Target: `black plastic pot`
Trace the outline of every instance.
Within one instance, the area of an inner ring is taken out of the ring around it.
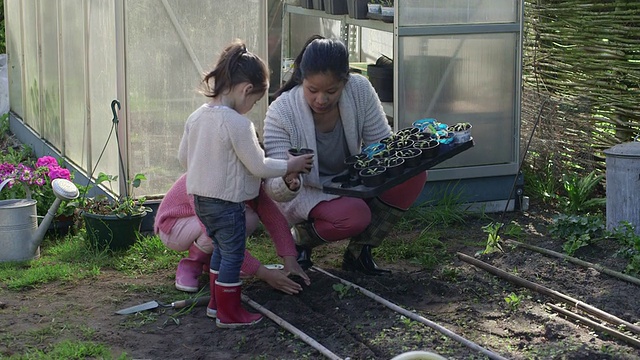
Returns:
[[[324,0],[324,4],[325,12],[329,14],[337,15],[341,15],[349,13],[348,12],[347,4],[346,0]]]
[[[348,13],[351,18],[360,19],[366,19],[368,10],[367,4],[369,0],[347,0],[347,5]]]
[[[406,167],[414,167],[420,165],[421,161],[422,152],[420,149],[412,148],[407,148],[397,152],[397,156],[404,158]]]
[[[314,154],[314,150],[307,148],[292,148],[288,150],[289,153],[294,156],[298,156],[308,154]]]
[[[313,0],[300,0],[300,4],[302,8],[313,9]]]
[[[404,173],[405,165],[405,159],[398,157],[393,157],[389,158],[384,159],[386,160],[381,161],[381,165],[386,167],[387,175],[388,178],[395,177],[400,175]]]
[[[373,167],[368,167],[360,171],[359,175],[361,180],[362,184],[369,187],[376,187],[381,185],[385,183],[386,179],[386,168],[382,166],[371,166]]]
[[[367,72],[369,80],[373,86],[381,102],[392,102],[394,98],[393,93],[393,85],[394,75],[393,64],[384,63],[380,65],[376,64],[376,65],[371,64],[367,65]]]

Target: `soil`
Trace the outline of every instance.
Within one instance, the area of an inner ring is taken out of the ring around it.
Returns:
[[[47,344],[67,338],[105,343],[116,357],[124,353],[135,359],[389,359],[409,351],[429,351],[451,359],[507,358],[512,359],[640,359],[639,334],[635,333],[635,345],[551,310],[546,304],[555,304],[609,328],[631,333],[594,317],[545,293],[533,289],[548,289],[636,325],[640,325],[640,286],[583,266],[504,243],[504,253],[474,256],[486,244],[487,234],[480,228],[493,220],[517,221],[527,233],[518,241],[561,252],[561,243],[547,236],[551,215],[542,207],[532,203],[528,211],[469,218],[463,224],[449,228],[442,239],[448,258],[434,270],[427,271],[408,261],[389,263],[379,260],[379,266],[394,269],[389,276],[367,276],[340,270],[344,242],[325,246],[314,254],[313,260],[318,268],[360,287],[340,288],[338,279],[316,270],[308,270],[313,283],[298,295],[285,295],[256,280],[246,280],[242,290],[248,298],[279,318],[282,325],[267,317],[256,325],[239,329],[220,329],[205,314],[205,306],[184,311],[163,307],[130,315],[115,315],[116,310],[153,300],[170,303],[175,294],[158,294],[145,290],[163,283],[170,289],[173,285],[172,271],[132,277],[113,270],[105,270],[96,278],[69,283],[56,282],[25,291],[10,291],[4,285],[0,289],[0,357],[26,353],[28,348],[46,349]],[[603,243],[578,250],[574,257],[618,271],[624,271],[626,260],[616,254],[616,244]],[[456,253],[462,253],[536,284],[535,288],[527,288],[492,274],[459,258]],[[417,230],[392,235],[387,241],[418,237]],[[504,299],[511,295],[512,300],[520,300],[519,306],[511,305]]]

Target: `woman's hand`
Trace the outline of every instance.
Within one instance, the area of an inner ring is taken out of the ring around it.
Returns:
[[[308,286],[311,284],[310,279],[303,269],[300,266],[297,262],[296,257],[292,256],[283,256],[284,264],[284,271],[290,274],[299,276],[303,279],[304,283]]]
[[[289,273],[284,270],[274,269],[268,269],[264,266],[262,264],[256,273],[256,277],[264,281],[268,284],[275,289],[283,292],[290,295],[296,294],[302,291],[302,286],[291,279],[288,276]]]
[[[283,179],[289,190],[293,191],[297,191],[300,187],[300,181],[298,173],[287,173],[283,178]]]

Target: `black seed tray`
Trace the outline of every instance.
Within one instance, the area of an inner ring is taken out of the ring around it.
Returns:
[[[454,145],[449,151],[441,152],[435,157],[423,160],[418,166],[405,169],[403,174],[388,179],[382,185],[375,187],[368,187],[359,183],[354,184],[350,179],[349,175],[346,171],[344,174],[338,175],[323,184],[323,192],[331,194],[361,198],[370,198],[376,196],[389,189],[407,180],[423,171],[427,170],[469,149],[475,145],[472,137],[470,140],[465,143]]]

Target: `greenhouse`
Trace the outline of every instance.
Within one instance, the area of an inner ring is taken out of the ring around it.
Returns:
[[[95,178],[98,173],[119,174],[121,181],[115,192],[134,174],[143,173],[148,179],[137,192],[151,199],[162,195],[183,171],[175,157],[186,117],[204,100],[197,90],[201,74],[210,68],[222,47],[234,38],[243,39],[251,50],[269,62],[272,94],[287,75],[286,64],[298,51],[307,37],[314,33],[342,39],[347,44],[354,69],[374,63],[383,55],[393,60],[393,80],[388,91],[395,99],[383,103],[393,129],[398,130],[421,118],[435,118],[444,123],[469,122],[473,124],[474,148],[430,170],[428,185],[433,190],[451,185],[453,179],[470,202],[482,202],[502,210],[515,182],[522,183],[518,178],[522,7],[520,2],[510,0],[438,2],[426,1],[398,1],[395,23],[303,8],[297,1],[126,1],[7,1],[6,5],[11,114],[11,129],[25,143],[32,145],[38,155],[51,154],[63,158],[82,176]],[[269,98],[265,97],[249,114],[260,134]]]

